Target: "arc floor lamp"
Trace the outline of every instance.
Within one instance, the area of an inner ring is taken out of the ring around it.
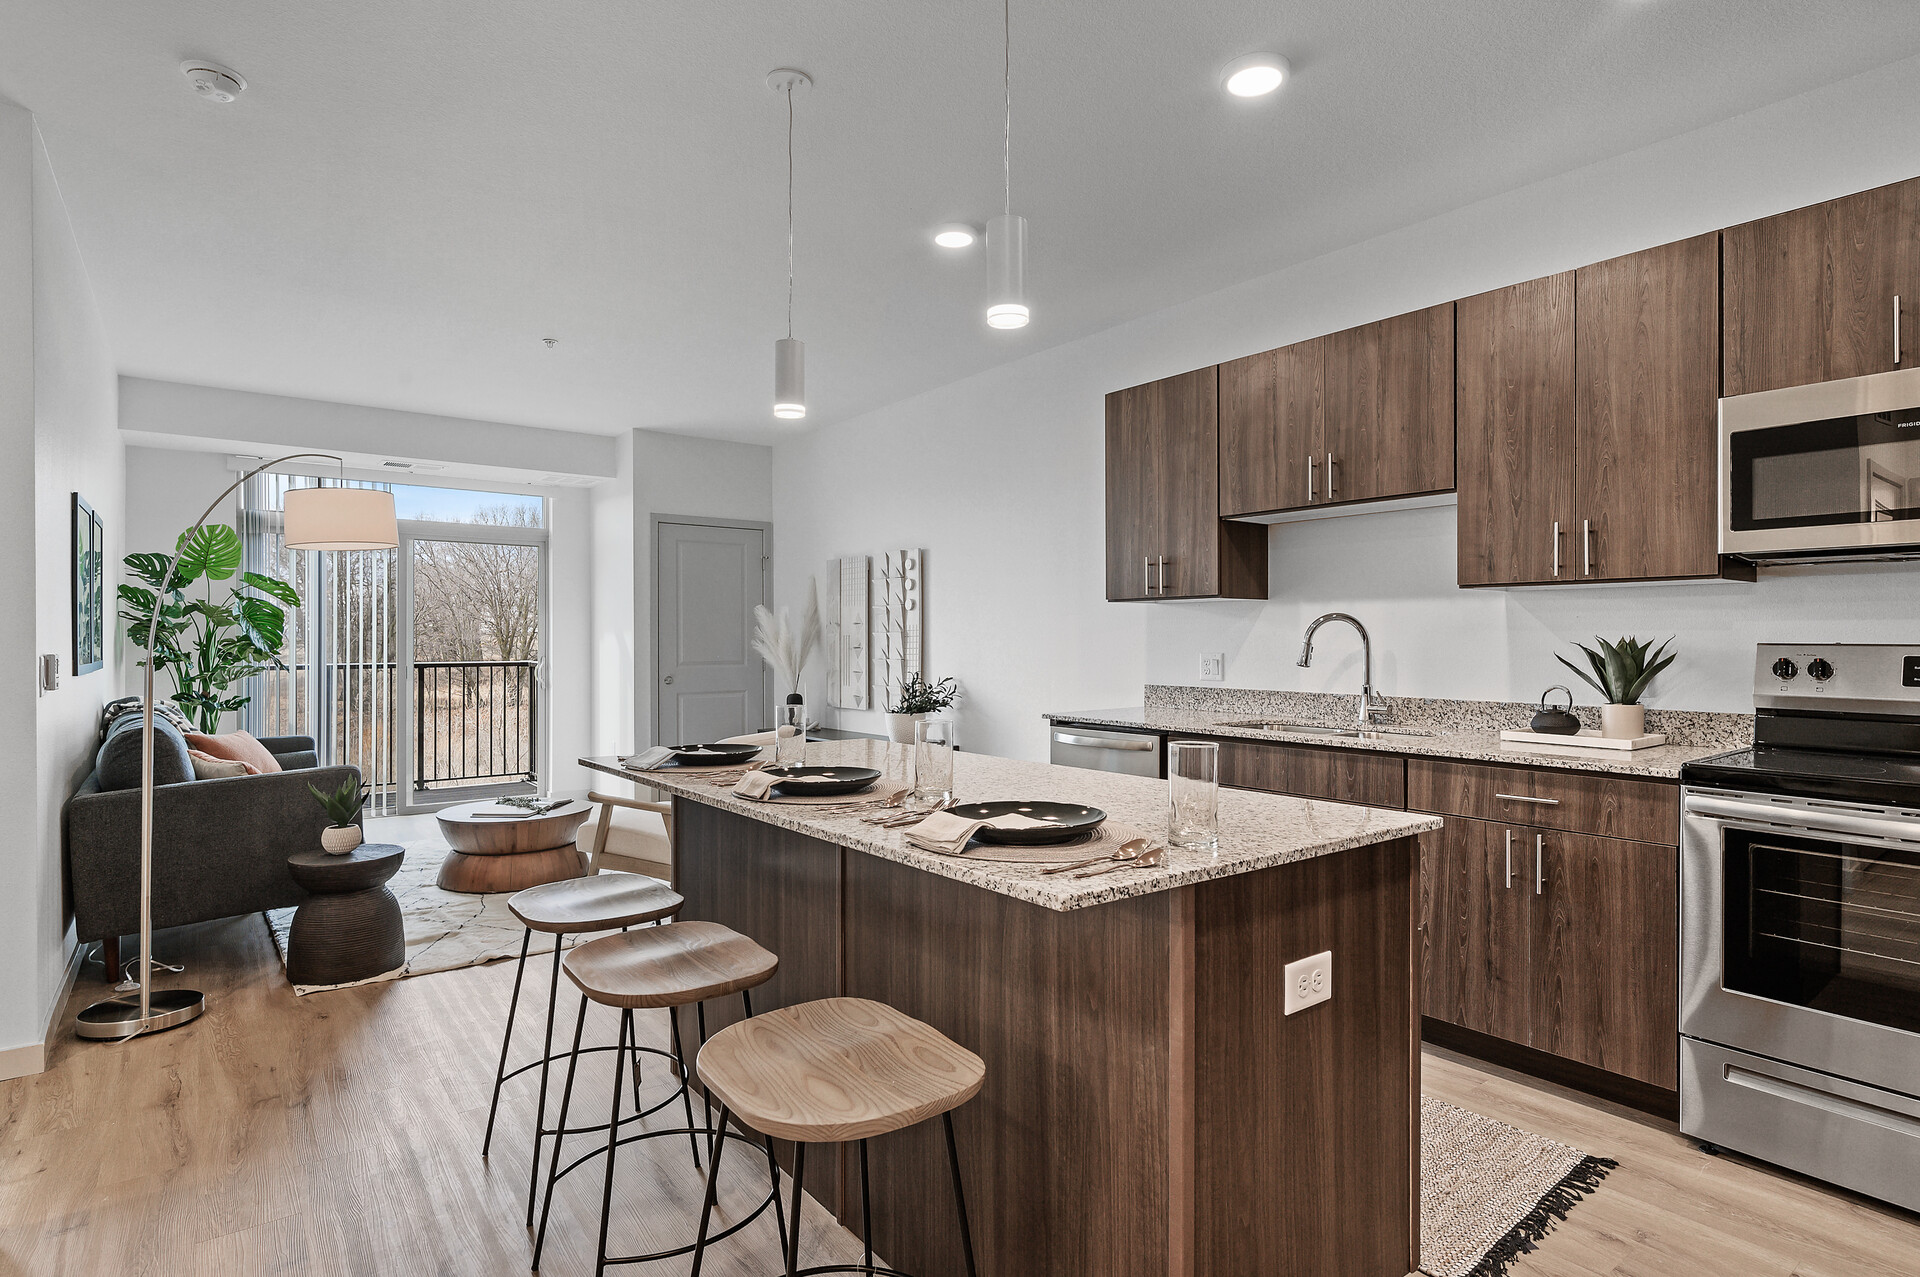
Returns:
[[[152,863],[154,786],[154,664],[150,652],[144,664],[142,723],[140,849],[140,944],[138,994],[94,1003],[76,1016],[76,1034],[83,1038],[122,1040],[182,1025],[198,1017],[205,1009],[205,994],[191,989],[152,990]],[[328,551],[391,549],[399,545],[393,494],[387,490],[345,487],[343,459],[329,454],[301,453],[278,457],[247,472],[216,496],[182,540],[190,540],[213,514],[215,508],[247,480],[275,466],[295,460],[327,460],[343,465],[343,486],[291,489],[284,494],[283,543],[286,549]],[[171,586],[174,569],[171,565],[157,591],[148,631],[151,636]]]

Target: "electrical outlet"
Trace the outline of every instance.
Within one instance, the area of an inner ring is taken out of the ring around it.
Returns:
[[[1329,950],[1289,963],[1284,969],[1284,994],[1283,1015],[1290,1015],[1330,999],[1332,995],[1332,955]]]
[[[1199,680],[1219,682],[1224,680],[1224,653],[1215,652],[1213,653],[1201,653]]]

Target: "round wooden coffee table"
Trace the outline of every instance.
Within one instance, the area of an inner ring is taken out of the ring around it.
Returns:
[[[494,801],[471,802],[447,808],[435,813],[443,834],[452,848],[440,868],[437,883],[441,889],[469,894],[515,892],[531,886],[583,876],[586,860],[574,845],[575,832],[593,810],[591,804],[575,800],[548,813],[523,817],[475,817],[475,811],[500,809]]]

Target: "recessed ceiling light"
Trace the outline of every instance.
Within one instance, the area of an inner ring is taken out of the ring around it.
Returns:
[[[976,242],[977,235],[975,229],[970,225],[962,223],[949,223],[938,226],[933,236],[934,242],[941,247],[951,249],[967,248]]]
[[[1231,94],[1238,97],[1258,97],[1273,92],[1283,84],[1291,70],[1286,59],[1276,54],[1256,53],[1236,59],[1223,70],[1221,79],[1224,88]]]

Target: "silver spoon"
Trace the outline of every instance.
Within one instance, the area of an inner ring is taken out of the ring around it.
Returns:
[[[1055,874],[1081,869],[1107,860],[1120,861],[1132,860],[1143,854],[1150,845],[1150,840],[1143,837],[1129,840],[1110,853],[1096,856],[1072,863],[1049,867],[1040,871],[1044,874]]]
[[[1088,872],[1075,874],[1076,879],[1088,878],[1127,868],[1145,868],[1157,866],[1161,863],[1165,849],[1156,847],[1140,856],[1092,870]]]

